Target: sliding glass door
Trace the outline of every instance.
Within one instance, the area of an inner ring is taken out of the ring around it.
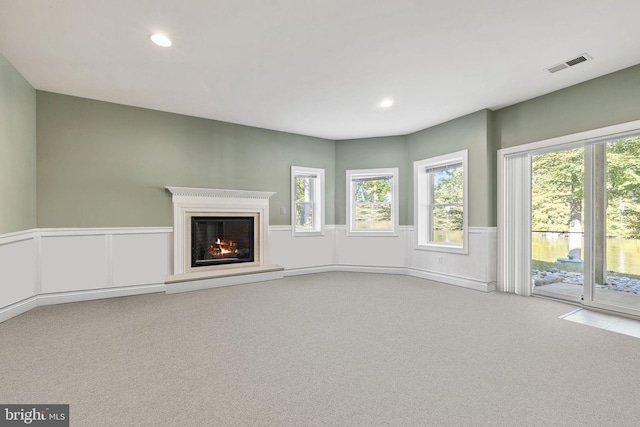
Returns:
[[[533,294],[580,301],[583,295],[584,273],[584,201],[585,147],[533,154],[531,160],[531,259]]]
[[[640,136],[557,148],[549,148],[530,153],[531,177],[530,241],[531,293],[574,301],[579,301],[589,306],[640,315]]]
[[[585,290],[585,304],[600,308],[635,314],[640,314],[640,136],[599,143],[591,145],[586,161],[590,174],[585,184],[589,214],[589,232],[587,237],[590,242],[588,281],[589,286]]]

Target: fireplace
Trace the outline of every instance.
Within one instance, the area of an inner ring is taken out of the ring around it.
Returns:
[[[174,224],[173,233],[173,270],[167,279],[167,283],[188,283],[192,281],[203,281],[199,286],[205,287],[212,284],[206,280],[235,277],[232,282],[238,283],[242,280],[257,280],[263,277],[275,278],[274,272],[284,270],[281,266],[270,264],[269,246],[269,197],[276,193],[271,192],[198,188],[166,187],[172,194]]]
[[[191,268],[217,265],[242,263],[254,261],[254,216],[191,216]]]

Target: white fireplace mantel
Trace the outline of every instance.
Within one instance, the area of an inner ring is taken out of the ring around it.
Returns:
[[[170,191],[174,197],[178,196],[196,198],[214,198],[259,199],[269,199],[276,192],[252,191],[241,190],[219,189],[201,188],[179,187],[166,187],[166,189]]]
[[[167,278],[167,283],[173,283],[259,273],[265,271],[283,270],[281,266],[270,265],[269,222],[269,199],[275,192],[181,187],[165,187],[172,195],[174,224],[173,241],[173,274]],[[189,233],[191,216],[223,216],[235,215],[250,215],[256,218],[255,262],[251,263],[213,267],[196,271],[190,267],[190,237]]]

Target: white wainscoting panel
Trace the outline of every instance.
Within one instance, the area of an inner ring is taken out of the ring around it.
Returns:
[[[346,236],[346,226],[336,226],[336,254],[337,264],[341,266],[360,266],[383,267],[405,268],[409,266],[408,250],[408,244],[411,234],[411,228],[407,227],[400,227],[399,231],[397,236],[383,236],[379,237],[371,236]]]
[[[168,270],[168,256],[169,246],[166,234],[148,234],[122,234],[113,236],[112,250],[113,274],[113,286],[118,287],[164,283]]]
[[[322,236],[292,236],[292,231],[290,226],[270,226],[271,254],[271,259],[274,264],[281,265],[287,270],[315,269],[335,264],[334,250],[335,240],[334,235],[336,231],[334,227],[329,226],[325,228],[325,234]]]
[[[32,235],[24,235],[24,240],[14,241],[7,243],[0,243],[0,312],[3,307],[16,303],[34,296],[35,292],[37,267],[37,255],[35,237]]]
[[[103,228],[81,229],[37,229],[0,236],[0,322],[41,305],[43,305],[166,291],[166,286],[164,282],[168,272],[172,227],[158,228]]]
[[[172,227],[152,228],[40,229],[0,236],[0,322],[39,305],[166,291],[165,277],[171,273]],[[284,275],[303,274],[326,271],[356,271],[399,274],[405,274],[455,285],[488,291],[493,290],[496,277],[496,228],[471,227],[469,231],[469,255],[419,250],[415,249],[415,232],[411,226],[400,227],[397,237],[346,236],[346,226],[326,226],[324,236],[293,237],[289,226],[269,226],[272,262],[284,266]],[[202,282],[187,286],[197,289],[202,287]],[[269,280],[276,278],[275,273],[262,279]],[[221,286],[235,283],[217,282]]]
[[[496,227],[469,227],[469,254],[459,254],[416,249],[416,235],[412,236],[411,257],[410,266],[412,270],[411,274],[416,276],[480,290],[491,291],[495,290],[496,274]]]
[[[108,266],[108,255],[110,256],[107,246],[107,236],[103,235],[78,236],[42,236],[42,278],[41,293],[52,293],[105,288],[109,286]]]

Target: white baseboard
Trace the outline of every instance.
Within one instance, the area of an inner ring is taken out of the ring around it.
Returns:
[[[10,305],[0,309],[0,323],[37,307],[42,306],[67,303],[109,298],[165,292],[166,284],[152,284],[148,285],[81,291],[64,292],[49,294],[43,294],[37,295]]]
[[[325,266],[319,266],[302,268],[286,269],[283,272],[285,277],[300,275],[304,275],[311,274],[331,272],[336,271],[336,265],[327,265]]]
[[[334,271],[347,272],[369,273],[382,274],[403,275],[407,275],[407,267],[386,267],[370,266],[348,265],[336,265]]]
[[[180,282],[170,283],[166,285],[166,293],[170,294],[200,290],[243,284],[280,279],[284,277],[284,271],[282,270],[252,274],[248,274],[218,278],[213,278]]]
[[[337,265],[330,265],[304,268],[288,269],[284,270],[284,276],[287,277],[291,276],[311,274],[333,272],[350,272],[367,273],[384,274],[407,275],[407,268],[403,267],[385,267],[369,266],[347,265]]]
[[[38,305],[37,296],[34,296],[22,301],[20,301],[0,309],[0,323],[26,312],[37,307]]]
[[[329,265],[324,266],[294,269],[284,271],[284,277],[300,275],[331,272],[346,272],[369,273],[399,275],[405,275],[471,289],[486,292],[493,292],[496,288],[495,282],[488,283],[464,277],[434,272],[412,268],[400,267],[384,267],[368,266],[346,265]]]
[[[275,280],[288,276],[333,272],[350,272],[401,275],[405,275],[486,292],[491,292],[495,290],[495,283],[486,283],[472,279],[411,268],[397,267],[381,267],[346,265],[331,265],[325,266],[296,269],[229,277],[182,282],[167,284],[154,284],[115,288],[55,293],[51,294],[41,294],[0,309],[0,322],[4,321],[40,306],[118,297],[164,292],[170,294],[257,282]]]
[[[114,288],[110,288],[81,291],[65,292],[46,294],[41,294],[37,296],[39,306],[94,300],[99,299],[120,297],[165,292],[166,288],[165,283],[153,284]]]

